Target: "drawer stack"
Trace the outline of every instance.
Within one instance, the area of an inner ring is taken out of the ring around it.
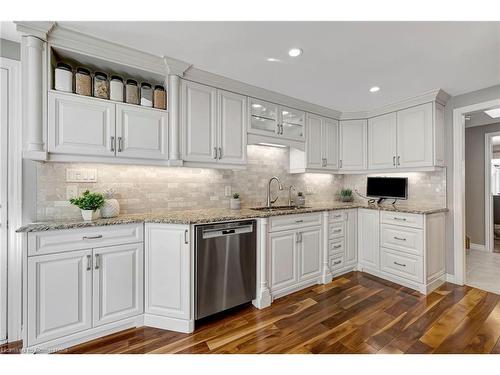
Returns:
[[[328,263],[331,273],[335,274],[347,267],[356,265],[357,261],[356,227],[357,217],[356,210],[340,210],[328,212],[328,244],[327,248],[328,256]]]

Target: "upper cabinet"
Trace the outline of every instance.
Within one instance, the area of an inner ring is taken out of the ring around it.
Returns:
[[[366,170],[367,166],[367,120],[346,120],[344,121],[340,121],[340,155],[339,166],[341,171],[347,171]]]
[[[118,104],[107,100],[84,97],[78,95],[51,91],[49,95],[48,138],[48,152],[54,154],[77,155],[87,156],[136,159],[163,160],[168,159],[168,115],[166,111],[124,104]]]
[[[414,170],[444,166],[444,107],[440,104],[431,102],[388,114],[369,119],[368,126],[368,168],[372,170],[402,168]]]
[[[249,113],[250,117],[248,133],[279,138],[284,138],[297,141],[304,141],[305,137],[305,112],[267,102],[257,99],[249,98]]]
[[[213,165],[241,165],[246,163],[246,123],[247,119],[246,108],[246,97],[238,94],[216,89],[212,87],[189,81],[183,80],[181,84],[181,116],[183,159],[189,163],[209,163]]]

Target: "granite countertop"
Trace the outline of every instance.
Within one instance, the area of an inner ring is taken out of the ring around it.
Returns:
[[[25,225],[18,229],[17,232],[35,232],[53,230],[70,229],[121,224],[138,223],[159,223],[182,224],[202,224],[216,222],[277,216],[294,214],[298,214],[354,208],[364,208],[408,213],[425,214],[429,214],[449,211],[444,207],[420,205],[379,205],[360,202],[345,203],[339,202],[331,202],[322,204],[317,203],[305,208],[273,211],[267,210],[254,210],[250,208],[243,208],[240,210],[233,210],[221,208],[177,211],[168,211],[157,213],[118,215],[118,217],[106,219],[99,219],[94,221],[72,220],[39,222]]]

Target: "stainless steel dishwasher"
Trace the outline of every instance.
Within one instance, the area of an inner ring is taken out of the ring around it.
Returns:
[[[256,227],[255,220],[223,223],[196,226],[195,237],[195,269],[196,281],[195,296],[196,300],[195,307],[195,319],[200,319],[225,310],[245,303],[255,299],[256,287]]]

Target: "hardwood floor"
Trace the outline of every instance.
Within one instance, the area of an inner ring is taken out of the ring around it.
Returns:
[[[268,308],[259,311],[251,305],[202,323],[193,334],[183,334],[147,327],[128,330],[67,349],[61,353],[500,353],[500,296],[477,289],[447,283],[427,297],[409,289],[363,273],[353,272],[335,279],[332,283],[312,287],[277,300]]]

